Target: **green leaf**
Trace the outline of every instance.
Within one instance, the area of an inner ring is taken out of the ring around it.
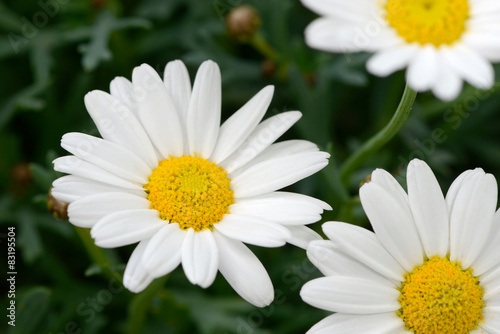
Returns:
[[[40,187],[44,192],[48,193],[48,192],[51,187],[54,180],[54,176],[51,170],[48,170],[44,167],[40,165],[35,163],[31,163],[29,166],[30,171],[33,179],[36,185]]]
[[[20,229],[19,234],[17,239],[17,243],[22,252],[20,252],[22,256],[24,261],[29,264],[38,258],[42,253],[43,249],[41,239],[33,214],[30,210],[26,208],[25,210],[20,210],[18,220],[20,225]]]
[[[39,324],[46,314],[48,310],[52,291],[45,287],[35,287],[27,291],[19,300],[18,304],[16,305],[17,311],[15,325],[15,327],[11,327],[9,333],[15,334],[19,333],[20,334],[40,333]]]

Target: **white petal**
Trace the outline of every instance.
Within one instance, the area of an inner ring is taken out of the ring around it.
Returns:
[[[127,149],[115,143],[81,133],[68,133],[62,136],[61,145],[64,149],[78,157],[100,168],[132,182],[145,184],[148,182],[147,179],[152,172],[151,168],[144,162],[134,154]]]
[[[500,312],[496,311],[497,312],[487,312],[485,311],[483,315],[484,315],[484,324],[481,324],[481,328],[483,328],[490,333],[499,333],[500,331]]]
[[[144,64],[135,68],[133,72],[132,79],[138,110],[142,123],[155,146],[166,160],[170,156],[182,156],[184,152],[183,143],[183,130],[174,103],[163,82],[155,70],[148,65]]]
[[[334,18],[340,20],[346,20],[358,22],[362,22],[363,23],[372,18],[368,15],[378,10],[375,2],[363,0],[352,1],[334,0],[301,0],[304,6],[319,14]]]
[[[474,51],[466,47],[458,45],[449,49],[443,49],[443,54],[451,66],[467,81],[472,85],[480,89],[487,89],[491,88],[494,82],[494,70],[491,64],[485,59]]]
[[[290,111],[273,116],[260,123],[243,144],[229,157],[220,164],[224,169],[230,173],[241,167],[256,157],[260,153],[268,147],[285,132],[297,121],[301,118],[302,114],[297,111]]]
[[[218,267],[219,257],[219,250],[212,232],[208,229],[197,233],[191,227],[187,233],[182,246],[182,264],[184,272],[191,283],[206,288],[212,284],[216,276]]]
[[[381,284],[397,288],[396,284],[367,266],[359,262],[341,249],[337,247],[334,243],[328,240],[317,240],[310,243],[307,249],[307,255],[311,262],[326,276],[340,276],[362,278],[375,281]]]
[[[383,276],[395,281],[404,281],[403,276],[406,272],[387,250],[383,246],[377,237],[374,233],[358,226],[340,222],[325,222],[322,227],[324,232],[335,246],[359,262],[379,273]]]
[[[498,34],[471,31],[464,36],[464,44],[471,49],[474,50],[487,59],[492,62],[500,62],[500,41]]]
[[[148,209],[150,204],[148,200],[144,198],[122,192],[109,192],[107,193],[100,193],[84,197],[73,202],[68,207],[68,212],[69,220],[72,224],[80,227],[89,228],[93,227],[99,220],[105,216],[115,212],[121,211],[141,209]]]
[[[415,55],[419,49],[419,48],[414,45],[406,45],[402,46],[398,46],[394,48],[380,51],[374,54],[368,61],[366,65],[369,72],[373,74],[378,76],[385,77],[399,70],[404,69],[408,65]]]
[[[449,226],[448,211],[444,197],[437,180],[432,171],[426,163],[417,159],[410,161],[407,172],[408,196],[413,217],[424,249],[429,258],[436,255],[444,258],[448,252]]]
[[[362,186],[360,190],[360,196],[363,208],[367,215],[379,240],[382,244],[398,262],[402,265],[405,270],[411,272],[415,265],[419,265],[423,263],[424,254],[418,233],[414,223],[410,209],[407,205],[401,205],[402,199],[396,199],[398,193],[392,193],[373,182],[371,182]]]
[[[224,123],[220,128],[218,139],[214,150],[211,155],[210,160],[214,162],[219,163],[223,161],[231,154],[245,141],[261,120],[270,104],[274,91],[274,86],[266,86],[228,119]]]
[[[437,76],[438,70],[438,58],[436,48],[428,44],[417,52],[413,60],[410,62],[406,76],[408,83],[414,90],[421,91],[425,91],[431,88]]]
[[[287,228],[292,234],[291,238],[286,241],[293,245],[306,250],[311,241],[322,240],[324,239],[316,232],[310,228],[306,226],[287,226]]]
[[[457,72],[450,65],[446,60],[442,52],[438,54],[439,59],[439,63],[438,74],[433,86],[432,90],[435,95],[440,99],[446,101],[452,101],[458,96],[462,89],[463,83],[462,79]]]
[[[124,103],[134,115],[136,117],[138,117],[137,104],[136,106],[135,97],[133,91],[133,86],[131,82],[127,79],[123,77],[115,77],[110,84],[110,94],[117,99]]]
[[[137,190],[127,189],[110,185],[110,184],[93,181],[82,177],[71,175],[67,175],[57,179],[52,183],[53,187],[51,191],[52,196],[61,201],[71,203],[83,197],[97,194],[115,192],[121,192],[134,195],[139,197],[146,198],[146,193],[142,190]]]
[[[264,247],[279,247],[284,245],[287,240],[291,238],[291,232],[285,227],[273,222],[260,218],[243,215],[227,214],[220,222],[214,225],[214,229],[228,237],[247,243]]]
[[[409,207],[409,200],[407,194],[403,188],[400,184],[391,174],[386,171],[382,169],[377,169],[371,173],[371,182],[379,185],[389,193],[393,195],[393,199],[397,201],[399,206],[404,207]]]
[[[152,277],[160,277],[169,273],[179,265],[181,261],[181,250],[186,232],[179,228],[178,223],[170,223],[163,227],[151,238],[142,258],[144,268],[145,268]]]
[[[500,265],[500,256],[499,258],[500,250],[500,210],[497,210],[494,216],[493,221],[492,228],[489,239],[486,243],[485,247],[482,252],[478,259],[474,262],[473,266],[474,270],[474,275],[480,275],[499,265]]]
[[[149,275],[142,265],[142,257],[145,250],[148,244],[149,240],[144,240],[139,243],[133,252],[127,264],[124,274],[123,279],[123,283],[126,288],[135,293],[138,293],[145,289],[153,280],[153,277]]]
[[[214,234],[219,250],[219,270],[231,286],[241,297],[257,307],[264,307],[268,305],[273,301],[274,295],[273,286],[268,274],[262,264],[257,258],[245,245],[238,241],[229,238],[214,230]]]
[[[277,158],[284,157],[294,154],[301,153],[312,152],[316,152],[320,150],[317,145],[309,141],[303,140],[288,140],[276,143],[271,145],[259,154],[253,159],[237,170],[231,174],[233,178],[246,170],[262,162]]]
[[[359,333],[368,334],[400,334],[405,333],[405,325],[402,319],[393,312],[381,313],[365,315],[357,315],[337,313],[329,316],[319,322],[310,329],[306,334],[332,334],[330,333],[345,334]]]
[[[278,192],[271,193],[249,198],[239,200],[228,208],[231,214],[238,214],[249,215],[265,219],[287,225],[302,225],[312,223],[321,219],[321,214],[326,206],[327,209],[332,209],[325,203],[307,196],[293,193]]]
[[[96,245],[103,248],[110,248],[119,247],[138,242],[142,240],[148,239],[152,236],[164,226],[166,222],[160,219],[157,210],[144,209],[142,210],[135,210],[119,211],[104,217],[95,224],[91,231],[91,235],[95,240]]]
[[[495,178],[490,174],[484,174],[484,172],[473,174],[463,182],[459,189],[450,214],[450,260],[455,261],[460,261],[463,268],[468,268],[479,255],[490,232],[497,201],[497,184]]]
[[[174,103],[176,109],[179,114],[179,118],[182,122],[180,123],[185,123],[185,119],[187,114],[191,93],[191,84],[189,74],[186,67],[182,61],[178,60],[167,62],[164,72],[164,83]]]
[[[394,288],[379,283],[371,280],[351,277],[335,276],[329,276],[312,280],[306,283],[302,288],[300,294],[303,300],[307,303],[315,307],[329,311],[356,314],[370,314],[397,311],[401,307],[398,301],[399,291]]]
[[[148,164],[151,168],[155,168],[158,164],[154,148],[151,143],[149,138],[144,129],[132,112],[128,106],[116,98],[104,92],[95,90],[88,93],[84,99],[86,107],[89,113],[97,127],[103,139],[116,143],[125,147],[135,154]]]
[[[367,23],[353,23],[326,17],[322,17],[315,20],[306,27],[305,34],[306,44],[310,47],[326,51],[333,52],[347,53],[365,51],[378,51],[382,46],[385,48],[391,48],[401,43],[401,38],[399,38],[389,29],[384,26],[385,22],[378,22],[374,20]],[[367,29],[375,30],[367,32]]]
[[[204,62],[198,70],[193,87],[192,94],[187,115],[187,136],[189,144],[189,154],[194,155],[198,154],[206,158],[210,157],[216,143],[219,131],[221,112],[221,77],[219,68],[217,64],[210,60]]]
[[[277,190],[290,185],[315,173],[325,167],[328,163],[329,154],[324,152],[307,152],[305,153],[300,153],[268,160],[260,163],[244,171],[233,179],[231,183],[235,198],[241,198],[259,195]]]
[[[142,184],[135,184],[102,169],[86,161],[74,156],[65,156],[55,159],[53,162],[55,170],[64,173],[70,174],[95,181],[133,190],[143,190]]]
[[[483,170],[479,168],[474,169],[476,170],[468,170],[462,173],[454,180],[449,189],[446,195],[445,199],[448,207],[448,211],[451,212],[453,210],[453,206],[457,195],[460,188],[465,180],[475,174],[478,173],[484,174]]]

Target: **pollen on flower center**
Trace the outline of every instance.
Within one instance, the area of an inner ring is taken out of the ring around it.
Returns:
[[[405,280],[399,289],[401,293],[399,299],[402,308],[397,313],[405,321],[406,329],[416,334],[440,334],[444,333],[465,334],[477,328],[483,319],[482,308],[484,307],[483,296],[484,291],[478,282],[478,278],[472,275],[472,269],[462,270],[459,263],[452,262],[447,258],[440,258],[436,256],[430,259],[420,266],[416,266],[412,272],[405,274]]]
[[[402,37],[409,43],[416,42],[422,45],[431,44],[438,46],[445,44],[451,45],[460,38],[466,29],[466,22],[469,17],[469,7],[468,0],[387,0],[385,7],[387,14],[386,18],[388,22],[397,32]]]
[[[185,230],[192,228],[197,232],[207,229],[212,229],[213,225],[219,222],[228,211],[229,206],[234,203],[233,192],[230,188],[230,181],[225,170],[206,159],[190,156],[177,157],[163,160],[150,176],[149,181],[143,188],[147,191],[150,208],[158,211],[161,218],[173,223],[178,223],[181,228]]]

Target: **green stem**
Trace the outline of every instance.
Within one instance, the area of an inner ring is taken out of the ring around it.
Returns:
[[[168,278],[168,274],[162,277],[155,280],[148,286],[146,290],[135,296],[130,303],[128,313],[129,311],[129,321],[126,332],[128,334],[134,334],[139,333],[145,318],[148,310],[154,297],[158,295],[158,291],[163,287],[165,283]]]
[[[108,258],[103,249],[96,246],[90,235],[89,229],[81,228],[75,226],[75,229],[92,261],[97,265],[101,267],[105,276],[109,278],[113,278],[117,279],[121,282],[121,277],[118,277],[119,275],[111,270],[110,267],[111,262]]]
[[[407,84],[406,86],[398,107],[390,122],[380,131],[367,141],[345,161],[341,168],[340,175],[343,184],[347,186],[349,184],[350,178],[353,172],[397,134],[405,122],[409,115],[416,97],[417,92],[411,89]]]
[[[273,48],[261,34],[257,33],[256,33],[251,40],[251,45],[267,58],[271,60],[276,63],[278,60],[280,56],[278,52]]]

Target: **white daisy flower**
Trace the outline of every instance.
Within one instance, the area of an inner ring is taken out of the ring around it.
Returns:
[[[355,0],[351,1],[337,0],[302,0],[303,4],[323,17],[317,19],[308,26],[305,33],[307,44],[313,48],[334,52],[353,52],[364,51],[376,53],[368,61],[367,68],[374,75],[385,76],[407,67],[406,77],[411,88],[418,91],[432,90],[437,97],[444,100],[452,100],[460,93],[463,79],[479,89],[490,89],[494,83],[494,70],[490,62],[500,62],[500,2],[489,0]]]
[[[54,181],[53,196],[69,203],[68,212],[70,222],[77,226],[89,228],[97,246],[111,248],[139,243],[132,254],[124,273],[124,285],[134,293],[145,289],[153,279],[168,274],[181,263],[189,282],[205,288],[211,285],[219,270],[236,292],[252,304],[262,307],[272,302],[274,295],[271,280],[259,260],[243,243],[267,247],[279,247],[288,242],[304,248],[310,240],[321,238],[305,225],[319,220],[324,209],[331,209],[326,203],[304,195],[275,191],[313,174],[327,165],[329,155],[310,142],[302,140],[290,140],[272,144],[302,116],[298,111],[285,112],[271,117],[259,124],[273,96],[273,85],[264,88],[220,126],[221,110],[221,80],[219,67],[212,61],[205,61],[199,69],[192,89],[186,66],[180,60],[167,63],[163,81],[151,66],[142,65],[134,69],[131,82],[121,77],[114,78],[110,86],[111,94],[94,90],[85,96],[86,106],[103,139],[80,133],[69,133],[63,136],[61,146],[73,155],[54,160],[55,170],[69,174]]]
[[[323,230],[330,240],[312,241],[307,250],[309,259],[326,277],[315,279],[305,284],[301,291],[302,300],[316,307],[337,313],[329,316],[311,328],[307,334],[331,333],[348,334],[402,333],[433,334],[500,333],[500,210],[495,213],[497,202],[497,184],[494,177],[480,169],[466,171],[456,179],[444,197],[436,179],[430,168],[421,160],[414,160],[408,165],[407,178],[408,194],[388,172],[378,169],[373,172],[371,181],[360,188],[361,202],[375,233],[354,225],[338,222],[328,222],[323,225]]]

